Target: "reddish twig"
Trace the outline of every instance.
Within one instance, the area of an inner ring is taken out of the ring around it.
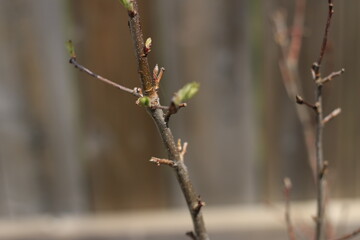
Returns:
[[[315,236],[315,240],[322,240],[324,235],[325,215],[326,183],[326,178],[324,173],[326,168],[323,157],[323,131],[324,125],[322,100],[322,96],[323,82],[318,80],[321,79],[321,74],[320,70],[322,61],[324,56],[327,44],[327,40],[332,17],[334,12],[333,8],[333,4],[332,0],[328,0],[328,16],[327,20],[319,57],[317,62],[312,65],[313,78],[315,82],[316,86],[316,92],[315,94],[317,110],[316,113],[316,159],[317,157],[316,166],[316,171],[318,174],[317,183],[316,181],[317,191],[317,210],[316,221]]]
[[[295,11],[294,20],[291,33],[291,37],[290,46],[289,46],[287,58],[292,64],[297,66],[298,61],[299,59],[299,55],[302,45],[302,41],[304,29],[305,7],[306,9],[306,0],[297,0],[296,3]]]
[[[326,50],[327,45],[327,41],[329,29],[331,24],[331,20],[334,12],[333,7],[334,9],[333,0],[328,0],[328,16],[327,21],[325,27],[325,31],[323,39],[321,48],[320,55],[318,59],[317,64],[320,66]]]
[[[161,76],[163,71],[158,74],[156,70],[151,72],[149,66],[148,59],[144,53],[144,49],[145,45],[141,26],[137,0],[131,0],[132,8],[128,12],[129,17],[128,20],[130,30],[134,45],[140,78],[144,91],[144,95],[150,98],[152,107],[147,108],[148,112],[154,121],[158,129],[165,148],[168,154],[168,159],[174,160],[174,169],[177,179],[182,191],[192,218],[194,229],[193,233],[196,240],[205,240],[209,239],[201,211],[197,214],[192,207],[197,204],[198,197],[190,180],[189,173],[174,140],[172,133],[165,120],[163,110],[155,107],[159,105],[159,99],[157,91]],[[168,111],[170,111],[171,105],[170,107]]]
[[[136,88],[132,89],[128,88],[114,82],[95,73],[90,70],[82,65],[78,63],[75,57],[71,57],[69,61],[74,67],[101,81],[106,83],[114,87],[138,97],[143,97],[142,92],[140,88]]]
[[[357,229],[350,233],[338,238],[332,239],[335,240],[348,240],[360,234],[360,228]]]
[[[306,0],[297,0],[294,19],[290,39],[287,29],[285,15],[283,12],[279,11],[275,14],[273,18],[275,30],[275,38],[280,48],[282,55],[282,59],[279,64],[280,69],[284,86],[288,95],[291,100],[295,98],[297,94],[302,94],[301,84],[299,84],[299,78],[298,63],[299,53],[302,46],[302,40],[304,28],[304,19]],[[315,168],[316,162],[316,157],[314,145],[315,145],[315,134],[310,113],[302,107],[296,106],[295,109],[303,129],[304,141],[306,146],[308,157],[308,162],[311,169],[314,181],[316,181],[316,172]],[[312,108],[311,104],[305,104],[308,106]]]
[[[284,187],[285,205],[285,219],[287,227],[288,234],[289,240],[296,240],[294,228],[291,219],[291,213],[290,202],[292,186],[291,180],[289,178],[285,178],[284,181]]]

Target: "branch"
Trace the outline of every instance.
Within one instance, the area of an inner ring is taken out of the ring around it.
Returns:
[[[334,110],[328,115],[323,119],[322,124],[324,125],[336,117],[341,113],[341,109],[339,108],[337,108]]]
[[[334,9],[333,0],[328,0],[328,16],[327,21],[325,27],[325,31],[321,48],[320,55],[317,62],[319,66],[321,65],[323,57],[324,56],[327,45],[327,39],[330,26],[332,17],[334,12],[333,7]]]
[[[284,181],[284,187],[285,205],[285,217],[287,228],[289,239],[290,240],[296,240],[294,229],[294,228],[292,224],[290,210],[290,197],[292,188],[292,184],[290,179],[289,178],[285,178]]]
[[[350,233],[338,238],[332,240],[348,240],[358,235],[359,233],[360,235],[360,228],[357,229]]]
[[[319,57],[317,62],[312,65],[313,78],[316,84],[316,94],[315,94],[317,110],[316,113],[316,159],[317,157],[316,166],[316,172],[318,173],[317,184],[317,212],[316,221],[315,236],[315,240],[322,240],[324,235],[325,213],[326,177],[324,173],[327,167],[324,163],[323,154],[323,129],[324,125],[322,99],[322,91],[323,85],[322,81],[318,81],[321,77],[320,69],[323,58],[326,50],[328,34],[331,21],[334,12],[333,8],[333,4],[332,0],[328,0],[328,16],[326,24],[321,48]]]
[[[95,73],[90,70],[82,65],[78,63],[75,57],[71,57],[69,61],[74,67],[101,81],[106,83],[114,87],[131,94],[138,97],[142,97],[142,92],[140,88],[136,88],[132,89],[128,88],[114,82]]]
[[[274,14],[273,18],[275,33],[275,38],[280,48],[282,55],[282,59],[279,63],[280,70],[282,77],[283,84],[288,95],[291,100],[298,94],[302,95],[302,91],[301,84],[299,84],[300,75],[298,69],[299,53],[302,46],[302,40],[304,28],[304,19],[306,0],[297,0],[291,35],[290,39],[287,29],[285,14],[283,11],[278,11]],[[296,106],[296,112],[302,126],[304,139],[308,156],[308,162],[311,169],[314,181],[316,181],[316,172],[315,168],[316,162],[316,157],[314,145],[315,145],[315,134],[310,113],[304,108]],[[308,105],[309,107],[313,108],[312,106]]]
[[[147,57],[144,51],[144,42],[142,30],[140,22],[140,16],[138,10],[138,5],[137,0],[131,0],[133,8],[128,11],[129,19],[129,26],[134,45],[140,78],[144,91],[144,95],[149,96],[154,107],[148,107],[147,110],[150,115],[153,119],[158,129],[163,142],[164,146],[168,153],[168,159],[174,160],[174,169],[180,186],[184,196],[193,221],[194,231],[193,230],[194,239],[199,240],[205,240],[209,239],[205,226],[202,214],[202,211],[196,212],[193,207],[197,205],[198,201],[198,196],[196,193],[190,180],[190,176],[179,151],[176,145],[171,131],[165,122],[163,110],[155,107],[160,105],[157,92],[158,81],[153,78],[155,72],[151,73]]]

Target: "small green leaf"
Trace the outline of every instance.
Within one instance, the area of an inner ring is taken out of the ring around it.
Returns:
[[[131,0],[119,0],[127,10],[132,12],[133,10],[134,12],[134,8],[133,1]]]
[[[195,95],[198,91],[200,86],[200,84],[196,82],[192,82],[187,84],[176,93],[173,99],[173,102],[177,105],[179,105],[184,102],[190,99],[195,96]]]
[[[74,46],[71,40],[69,40],[66,44],[67,49],[71,57],[72,58],[76,58],[76,56]]]
[[[150,98],[146,96],[139,98],[137,102],[138,104],[145,107],[149,107],[151,106],[150,102]]]
[[[149,39],[148,37],[145,43],[145,47],[148,49],[151,49],[152,44],[152,40],[149,36]]]

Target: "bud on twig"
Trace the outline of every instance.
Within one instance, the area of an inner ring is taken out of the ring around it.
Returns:
[[[136,101],[136,104],[141,105],[139,106],[149,107],[151,106],[151,102],[149,97],[145,96],[141,97]]]
[[[76,56],[74,46],[72,42],[72,40],[69,40],[66,44],[66,46],[71,58],[76,58]]]
[[[145,41],[144,51],[144,55],[147,56],[147,54],[151,52],[152,40],[151,38],[147,38],[146,43]]]
[[[133,12],[134,10],[133,0],[119,0],[128,11]]]
[[[190,99],[194,96],[195,96],[199,89],[200,84],[196,82],[192,82],[187,84],[176,93],[173,99],[173,103],[178,106],[182,103]]]

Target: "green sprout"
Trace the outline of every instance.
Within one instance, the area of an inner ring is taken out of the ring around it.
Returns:
[[[119,0],[128,11],[133,12],[134,10],[134,5],[132,0]]]
[[[179,105],[184,102],[190,99],[195,96],[199,89],[200,85],[199,83],[195,82],[190,82],[192,83],[188,83],[176,93],[173,99],[174,104],[178,106]]]
[[[67,49],[71,57],[72,58],[76,58],[76,56],[74,46],[71,40],[69,40],[66,44]]]
[[[149,97],[145,96],[142,97],[137,100],[137,104],[141,106],[148,107],[152,106],[151,105],[151,102]]]

